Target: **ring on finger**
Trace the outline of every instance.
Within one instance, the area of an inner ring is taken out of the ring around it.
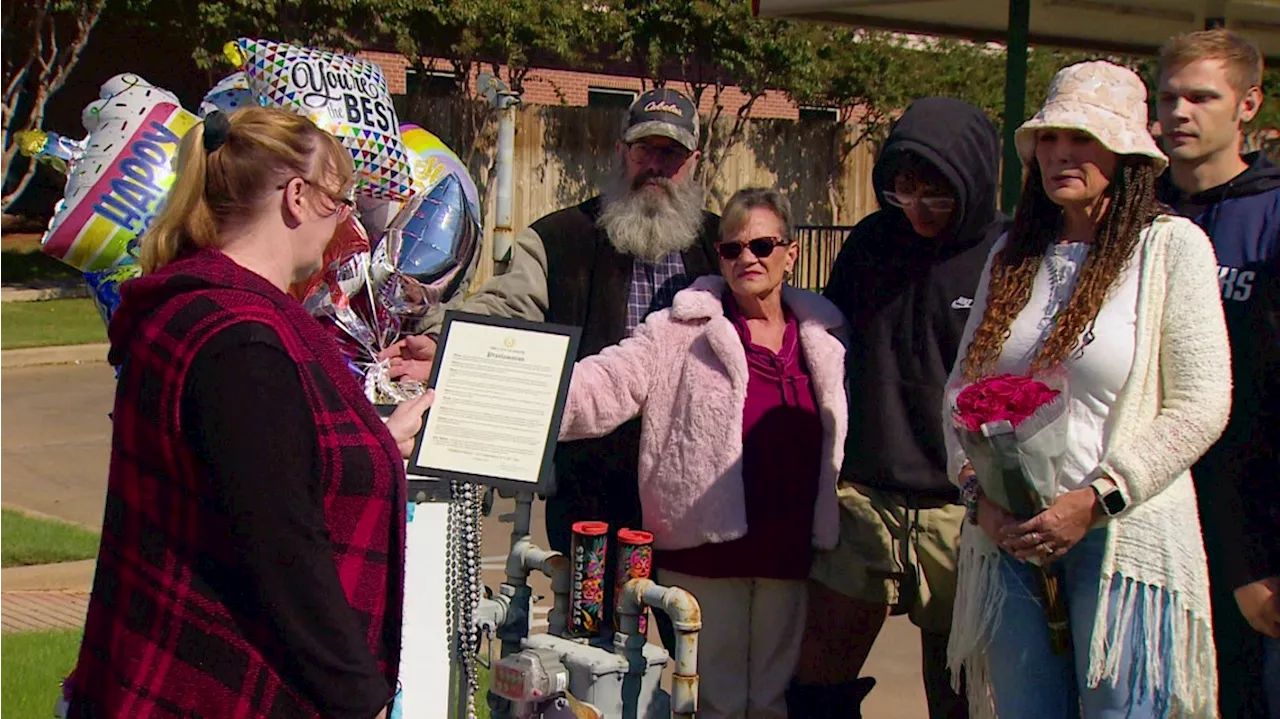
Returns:
[[[1049,556],[1053,556],[1056,552],[1056,548],[1049,543],[1045,542],[1040,545],[1040,549],[1045,555]]]

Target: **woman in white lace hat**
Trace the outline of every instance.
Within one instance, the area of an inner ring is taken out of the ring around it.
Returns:
[[[973,716],[1015,719],[1209,717],[1216,715],[1216,681],[1206,567],[1189,467],[1221,433],[1230,409],[1229,351],[1212,247],[1204,233],[1188,220],[1172,216],[1154,199],[1155,180],[1168,164],[1147,130],[1146,88],[1135,73],[1109,62],[1086,62],[1065,68],[1054,78],[1044,107],[1015,134],[1027,178],[1011,232],[992,249],[950,379],[954,387],[995,374],[1064,371],[1068,379],[1069,444],[1054,504],[1029,521],[1019,522],[983,496],[956,436],[948,436],[951,473],[972,509],[961,539],[958,593],[948,661],[956,676],[965,671]],[[1055,655],[1029,559],[1035,557],[1057,574],[1068,609],[1072,648]],[[952,408],[943,407],[947,427]]]

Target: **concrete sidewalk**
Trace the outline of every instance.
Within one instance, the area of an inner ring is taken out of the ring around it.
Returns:
[[[84,560],[74,562],[6,568],[0,571],[0,627],[5,632],[42,631],[57,629],[75,629],[83,625],[92,584],[96,560]]]
[[[115,385],[111,368],[105,364],[106,345],[0,351],[4,372],[2,428],[3,434],[3,506],[29,514],[82,526],[96,532],[101,527],[110,441],[110,419]],[[78,628],[83,625],[96,562],[92,560],[0,569],[0,626],[4,632]]]
[[[59,365],[93,363],[105,363],[110,346],[106,343],[93,343],[93,344],[13,349],[0,351],[0,369],[10,369],[51,365]]]
[[[26,283],[19,285],[6,285],[0,288],[0,302],[22,302],[77,298],[86,298],[90,297],[88,286],[82,280],[73,282],[43,283]]]
[[[79,561],[5,568],[0,571],[0,589],[6,594],[12,592],[47,592],[54,591],[80,593],[88,593],[91,589],[97,559],[88,559]]]
[[[110,418],[116,385],[112,368],[101,361],[78,364],[3,368],[3,412],[0,416],[3,441],[3,505],[37,513],[97,530],[102,524],[112,427]]]

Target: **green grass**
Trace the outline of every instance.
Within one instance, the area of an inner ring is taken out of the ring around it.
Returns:
[[[477,684],[478,688],[475,697],[475,704],[477,719],[490,719],[490,709],[488,704],[487,697],[490,685],[490,670],[482,666],[478,667]]]
[[[30,517],[12,510],[5,509],[0,511],[0,566],[6,567],[54,563],[96,558],[100,538],[97,534],[76,526],[60,522]]]
[[[28,302],[5,302],[0,308],[0,348],[7,349],[95,343],[106,341],[106,329],[101,316],[92,300],[84,298]]]
[[[6,284],[17,284],[35,281],[52,281],[75,280],[83,278],[83,273],[68,265],[40,251],[37,244],[35,249],[27,247],[3,250],[0,254],[0,279]]]
[[[74,669],[81,640],[81,629],[39,632],[5,633],[0,641],[0,657],[4,668],[0,684],[0,703],[9,717],[51,717],[61,691],[60,682]]]

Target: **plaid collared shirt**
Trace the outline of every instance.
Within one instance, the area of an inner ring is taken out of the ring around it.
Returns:
[[[649,313],[669,307],[673,301],[675,294],[691,284],[691,279],[687,276],[681,253],[673,251],[654,263],[636,257],[633,262],[633,269],[628,299],[626,331],[629,336]]]

